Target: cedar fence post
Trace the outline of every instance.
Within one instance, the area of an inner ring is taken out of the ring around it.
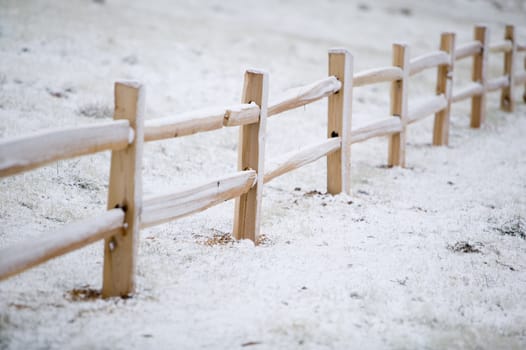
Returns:
[[[501,92],[501,109],[509,112],[513,112],[515,108],[514,91],[515,81],[514,77],[515,71],[515,61],[517,46],[515,31],[515,27],[512,25],[507,25],[505,28],[505,40],[510,40],[512,44],[512,49],[508,52],[504,52],[504,74],[509,76],[509,80],[508,81],[509,85],[503,88]]]
[[[112,151],[108,199],[108,209],[119,207],[125,211],[125,228],[122,233],[106,239],[104,243],[104,263],[102,297],[125,296],[133,293],[135,289],[134,278],[140,226],[139,218],[142,210],[142,178],[141,174],[142,154],[144,135],[144,105],[145,93],[144,88],[141,84],[129,82],[116,82],[115,87],[115,103],[114,120],[128,120],[134,132],[134,140],[125,150]]]
[[[447,106],[443,109],[435,114],[433,137],[433,145],[448,145],[449,139],[450,112],[451,108],[451,103],[454,74],[455,48],[455,33],[444,33],[441,35],[440,50],[447,52],[450,58],[450,64],[438,66],[436,91],[438,95],[443,93],[447,101]]]
[[[402,129],[401,133],[396,133],[389,136],[388,151],[388,167],[396,166],[405,167],[405,150],[406,128],[406,122],[408,107],[407,99],[408,97],[408,89],[410,65],[409,56],[410,54],[408,45],[404,44],[393,44],[393,65],[402,69],[403,74],[402,79],[391,82],[390,112],[392,116],[400,118]]]
[[[472,96],[472,105],[470,126],[473,128],[479,128],[485,119],[486,109],[486,79],[487,81],[486,70],[488,60],[489,46],[488,47],[489,29],[485,26],[476,26],[474,32],[474,39],[480,42],[482,46],[481,52],[473,56],[472,81],[480,83],[483,87],[483,92],[479,95]]]
[[[339,150],[327,155],[327,193],[336,194],[343,192],[350,194],[351,140],[350,140],[352,121],[352,90],[353,68],[353,57],[346,49],[331,49],[329,52],[329,76],[334,76],[341,82],[341,88],[337,93],[333,94],[328,97],[328,109],[327,138],[340,137],[341,143]]]
[[[257,182],[248,192],[236,198],[233,234],[236,239],[249,239],[256,243],[259,235],[264,176],[264,164],[268,94],[268,73],[256,70],[249,70],[245,72],[242,103],[246,103],[255,102],[260,108],[260,114],[258,122],[240,127],[239,135],[238,158],[238,170],[246,170],[251,169],[257,171]]]
[[[523,96],[523,102],[525,102],[526,104],[526,83],[525,81]],[[526,72],[526,56],[524,59],[523,67],[524,65],[524,69]]]

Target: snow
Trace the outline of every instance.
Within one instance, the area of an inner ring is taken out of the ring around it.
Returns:
[[[352,146],[351,195],[326,196],[324,159],[274,180],[264,188],[262,230],[267,239],[258,248],[248,241],[215,245],[206,244],[213,236],[232,232],[233,206],[232,200],[198,214],[141,231],[135,297],[127,299],[78,298],[78,290],[101,289],[103,248],[100,242],[56,259],[0,283],[0,349],[46,348],[101,349],[157,348],[224,349],[243,348],[368,349],[383,348],[520,349],[526,347],[526,239],[502,233],[505,226],[516,225],[524,231],[526,211],[526,105],[519,100],[524,87],[518,87],[516,113],[500,112],[498,92],[488,95],[487,120],[480,130],[469,129],[469,100],[453,105],[449,147],[431,148],[432,117],[408,127],[407,169],[385,169],[387,145],[383,138]],[[355,71],[390,65],[392,42],[408,42],[412,58],[437,49],[442,31],[455,31],[460,44],[471,41],[475,23],[489,25],[491,42],[501,41],[505,23],[516,23],[519,42],[526,43],[525,6],[520,1],[452,0],[432,2],[400,0],[371,2],[330,0],[313,3],[298,0],[280,1],[129,1],[119,0],[27,1],[0,0],[0,137],[11,137],[49,128],[98,124],[111,108],[115,80],[135,80],[146,86],[146,116],[148,120],[214,106],[234,105],[240,102],[244,70],[260,66],[270,73],[270,100],[292,87],[303,86],[327,76],[327,49],[340,46],[353,53]],[[0,181],[0,248],[40,238],[69,222],[92,216],[106,207],[110,153],[104,153],[58,163]],[[226,128],[209,133],[145,144],[143,170],[145,195],[197,184],[237,170],[237,129]],[[326,136],[326,100],[268,119],[267,162]],[[354,89],[353,113],[386,116],[389,109],[389,86],[383,84]],[[436,72],[428,70],[411,79],[408,104],[435,91]],[[470,81],[470,59],[456,63],[456,88]],[[502,56],[491,54],[489,77],[502,75]],[[467,253],[453,251],[458,242],[479,252]]]

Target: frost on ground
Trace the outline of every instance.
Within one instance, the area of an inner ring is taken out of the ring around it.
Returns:
[[[518,100],[524,89],[519,87],[516,113],[500,112],[498,92],[488,96],[487,123],[479,130],[469,129],[469,101],[453,106],[450,147],[431,148],[432,117],[409,128],[406,169],[385,169],[386,141],[378,139],[352,146],[352,196],[325,194],[325,164],[322,160],[265,185],[261,246],[229,240],[233,213],[232,201],[199,214],[141,232],[137,273],[137,293],[133,298],[101,300],[102,250],[101,242],[57,259],[0,283],[0,349],[46,348],[101,349],[155,348],[264,349],[287,348],[326,349],[408,348],[459,349],[521,349],[526,347],[526,142],[526,105]],[[218,105],[239,103],[244,69],[256,66],[270,71],[270,100],[281,92],[326,77],[327,49],[344,46],[354,54],[355,70],[384,66],[391,63],[391,43],[402,40],[411,45],[411,57],[436,49],[441,31],[456,31],[459,44],[472,40],[473,24],[484,22],[491,26],[491,40],[501,40],[505,23],[516,23],[520,42],[526,43],[525,7],[521,1],[449,0],[439,2],[383,1],[322,1],[312,4],[297,0],[261,2],[169,1],[78,0],[57,2],[0,0],[0,136],[7,137],[51,127],[96,124],[111,114],[113,81],[132,78],[147,85],[147,117],[151,119]],[[0,180],[0,248],[39,237],[68,222],[93,215],[105,207],[110,154],[102,154],[65,161],[34,171]],[[184,186],[235,171],[237,134],[234,128],[192,137],[147,144],[143,168],[146,195]],[[267,160],[325,137],[326,104],[320,102],[268,120]],[[388,86],[355,89],[353,111],[368,117],[382,117],[388,113]],[[410,84],[410,98],[434,92],[435,71],[416,76]],[[470,78],[470,60],[458,62],[455,78],[460,84]],[[489,76],[501,75],[502,56],[491,55]]]

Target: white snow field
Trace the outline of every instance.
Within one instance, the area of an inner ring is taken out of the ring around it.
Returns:
[[[498,91],[487,96],[487,120],[479,130],[469,128],[470,101],[453,104],[449,147],[431,147],[433,116],[408,128],[407,168],[386,169],[387,143],[383,137],[352,146],[352,195],[326,195],[324,159],[273,181],[264,187],[262,221],[263,243],[256,247],[249,241],[232,242],[224,238],[232,230],[233,200],[177,221],[141,231],[137,270],[137,293],[131,298],[101,299],[103,246],[101,241],[0,282],[0,349],[522,349],[526,348],[526,107],[522,99],[524,86],[517,87],[515,113],[500,111]],[[305,85],[327,76],[327,51],[335,47],[347,48],[354,56],[355,71],[391,64],[392,42],[407,42],[413,57],[437,49],[441,32],[455,31],[459,45],[472,40],[474,25],[482,23],[489,25],[491,42],[502,40],[505,24],[516,24],[518,41],[526,45],[526,5],[524,1],[470,0],[415,1],[291,0],[248,1],[0,0],[0,137],[9,137],[53,127],[85,125],[111,119],[114,82],[120,79],[137,80],[147,87],[146,107],[148,120],[205,107],[240,103],[244,69],[261,67],[270,73],[270,100],[289,88]],[[106,152],[54,164],[0,180],[0,249],[41,236],[60,226],[105,210],[110,154]],[[145,195],[197,183],[236,171],[237,129],[228,129],[145,145],[143,174]],[[327,104],[321,101],[268,119],[267,160],[325,137]],[[353,103],[354,115],[385,116],[389,110],[389,85],[385,84],[355,89]],[[436,71],[429,71],[410,80],[409,102],[435,90]],[[455,87],[470,80],[471,59],[456,64]],[[490,77],[502,74],[503,54],[490,54]]]

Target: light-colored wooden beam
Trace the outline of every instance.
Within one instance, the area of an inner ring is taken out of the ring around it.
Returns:
[[[257,180],[255,185],[247,192],[236,198],[233,230],[233,234],[236,239],[249,239],[257,243],[260,230],[260,223],[262,200],[264,172],[265,150],[266,127],[268,100],[268,73],[260,70],[248,70],[245,74],[242,103],[247,103],[254,102],[260,106],[260,115],[257,123],[242,126],[240,129],[238,151],[238,171],[253,170],[257,172]]]
[[[168,117],[153,119],[145,121],[145,141],[153,141],[185,136],[191,135],[197,133],[210,131],[220,129],[224,126],[234,126],[250,124],[258,121],[260,110],[256,103],[249,104],[241,104],[228,107],[222,107],[208,108],[185,113],[172,117]]]
[[[474,39],[480,42],[482,46],[481,52],[473,56],[472,81],[479,83],[484,87],[484,91],[481,94],[472,96],[470,126],[473,128],[479,128],[485,119],[486,109],[486,74],[488,58],[488,52],[487,48],[489,35],[489,29],[485,26],[476,26],[474,32]]]
[[[454,77],[455,33],[442,33],[440,43],[440,50],[447,53],[449,56],[449,64],[439,66],[437,72],[437,78],[436,91],[437,95],[443,94],[446,101],[446,106],[435,114],[432,144],[436,146],[445,145],[449,145],[449,136],[450,114],[452,99],[453,81]]]
[[[320,158],[340,149],[341,145],[341,140],[338,136],[337,138],[331,138],[315,144],[304,147],[299,150],[287,153],[269,162],[266,166],[266,171],[264,179],[265,184],[275,178],[318,160]]]
[[[526,72],[520,72],[522,73],[517,73],[515,74],[514,83],[516,85],[521,85],[526,83]],[[525,61],[526,63],[526,60]]]
[[[230,107],[226,109],[223,121],[223,125],[227,127],[246,125],[256,123],[258,122],[260,113],[260,109],[258,105],[253,102],[247,104],[242,104],[235,106]]]
[[[122,232],[124,220],[124,212],[120,209],[114,209],[102,213],[94,217],[70,224],[66,225],[57,231],[51,233],[47,233],[41,237],[10,247],[6,247],[0,250],[0,281],[20,273],[32,267],[36,266],[54,258],[78,249],[97,241]]]
[[[410,76],[414,75],[425,70],[430,68],[434,68],[438,66],[449,65],[451,60],[449,53],[442,50],[428,53],[416,57],[410,60]]]
[[[489,49],[491,53],[505,53],[511,51],[513,47],[512,41],[508,39],[506,40],[489,45]]]
[[[505,111],[512,112],[515,110],[515,81],[514,83],[515,75],[515,64],[517,49],[517,45],[515,29],[514,25],[507,25],[505,29],[505,40],[511,44],[511,49],[504,54],[504,74],[508,76],[508,86],[504,87],[501,92],[500,105],[501,109]]]
[[[122,233],[114,235],[105,239],[104,250],[104,260],[102,297],[126,296],[135,292],[135,270],[140,226],[139,217],[142,210],[142,166],[144,130],[145,89],[141,84],[130,82],[116,82],[115,87],[115,103],[114,120],[127,120],[135,131],[135,137],[132,143],[126,149],[112,152],[108,196],[108,209],[121,208],[125,213],[125,228]]]
[[[407,101],[408,97],[408,89],[410,64],[409,57],[410,53],[409,47],[405,44],[393,44],[393,65],[399,67],[403,72],[402,78],[391,83],[391,88],[390,109],[391,115],[400,119],[402,130],[398,133],[391,134],[389,137],[388,150],[388,166],[396,166],[405,167],[405,156],[406,130],[408,107]]]
[[[520,52],[525,52],[526,50],[526,45],[518,44],[517,45],[517,51]]]
[[[387,136],[394,133],[398,133],[402,131],[402,127],[400,119],[391,117],[386,117],[363,124],[360,125],[356,123],[353,123],[353,129],[351,134],[351,138],[352,144],[362,142],[375,137]]]
[[[268,112],[268,117],[308,104],[333,94],[340,90],[341,84],[333,75],[324,79],[315,82],[311,84],[290,90],[285,93],[276,100],[269,103]]]
[[[484,87],[483,85],[479,83],[475,83],[471,82],[472,83],[469,83],[465,86],[459,89],[456,89],[453,94],[452,98],[452,102],[455,103],[463,100],[484,93]]]
[[[19,137],[0,139],[0,177],[9,176],[43,166],[54,161],[85,155],[107,150],[120,150],[127,147],[130,139],[134,137],[127,121],[116,121],[78,127],[49,130]]]
[[[476,40],[462,45],[459,45],[455,50],[455,60],[460,60],[480,53],[482,49],[482,45],[480,41]]]
[[[189,215],[193,213],[199,212],[230,199],[236,198],[249,191],[255,183],[257,175],[255,171],[250,170],[248,171],[242,171],[235,174],[219,178],[201,186],[171,193],[149,197],[144,199],[143,212],[141,216],[141,228],[157,225]]]
[[[353,86],[356,87],[379,83],[386,82],[390,82],[401,79],[402,75],[402,70],[398,67],[382,67],[378,68],[375,68],[359,72],[354,75],[353,82]]]
[[[507,76],[502,76],[494,78],[493,78],[486,81],[486,87],[485,91],[487,92],[491,92],[499,90],[505,88],[509,86],[509,77]]]
[[[424,99],[417,104],[411,104],[408,111],[407,124],[411,124],[431,115],[443,110],[447,107],[447,100],[443,94],[435,95]]]
[[[327,156],[327,192],[331,194],[337,194],[343,192],[350,195],[351,142],[352,115],[353,63],[353,57],[346,49],[331,49],[329,52],[329,75],[337,78],[341,84],[341,87],[337,94],[330,95],[328,101],[328,111],[327,138],[335,138],[339,137],[341,140],[341,147]]]

